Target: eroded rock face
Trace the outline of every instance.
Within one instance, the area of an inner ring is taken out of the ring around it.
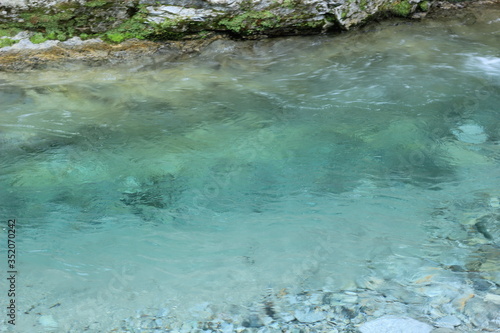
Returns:
[[[172,31],[182,35],[206,30],[226,31],[241,35],[296,33],[312,31],[322,31],[331,27],[338,29],[348,29],[364,22],[375,15],[386,15],[407,16],[416,11],[427,11],[429,2],[425,0],[268,0],[261,1],[243,0],[165,0],[161,1],[143,0],[45,0],[3,0],[0,5],[0,29],[13,28],[51,34],[48,39],[62,39],[84,34],[104,33],[118,28],[122,34],[132,29],[131,35],[146,36],[133,31],[142,28],[152,35],[169,37],[168,32]]]

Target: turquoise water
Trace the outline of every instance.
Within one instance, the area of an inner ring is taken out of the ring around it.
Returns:
[[[477,245],[489,242],[464,227],[472,217],[498,210],[500,170],[500,60],[498,15],[492,12],[474,25],[434,22],[380,26],[347,35],[276,39],[253,42],[216,41],[199,56],[173,63],[56,70],[0,75],[0,216],[18,220],[18,329],[43,326],[40,315],[51,315],[57,323],[45,329],[80,331],[90,325],[94,331],[115,328],[120,320],[143,308],[174,307],[179,317],[197,317],[196,305],[207,301],[223,309],[260,298],[267,289],[298,291],[305,289],[350,290],[373,276],[410,284],[430,269],[441,269],[448,265],[466,265]],[[449,219],[440,219],[444,212],[451,212]]]

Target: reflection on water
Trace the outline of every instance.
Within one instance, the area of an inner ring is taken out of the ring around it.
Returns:
[[[62,304],[51,311],[61,327],[78,331],[91,315],[103,330],[140,308],[170,304],[185,309],[204,301],[225,305],[242,304],[262,294],[266,288],[347,290],[374,271],[388,280],[409,280],[422,266],[462,264],[470,253],[443,241],[458,224],[435,221],[436,212],[458,200],[473,202],[479,192],[487,202],[498,200],[499,160],[500,63],[497,46],[490,34],[500,23],[494,23],[455,28],[452,38],[445,29],[436,29],[436,23],[395,27],[337,37],[293,38],[252,42],[215,41],[202,56],[177,64],[161,64],[134,72],[126,68],[84,69],[78,72],[42,72],[2,75],[0,121],[0,216],[18,219],[20,259],[19,325],[38,325],[35,312],[48,313],[51,305]]]

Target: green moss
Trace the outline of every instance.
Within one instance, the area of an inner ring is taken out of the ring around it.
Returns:
[[[24,21],[22,26],[19,26],[20,29],[35,31],[41,34],[36,34],[35,40],[50,39],[66,40],[68,37],[74,35],[77,20],[74,20],[75,16],[72,10],[65,10],[55,13],[48,13],[43,10],[37,10],[27,13],[23,13],[19,15]],[[39,36],[42,34],[43,38]]]
[[[324,22],[320,21],[309,21],[305,23],[302,25],[306,28],[314,30],[319,30],[323,28],[324,24]]]
[[[365,10],[366,10],[368,4],[368,0],[360,0],[359,4],[359,8],[364,11]]]
[[[113,5],[113,1],[105,0],[95,0],[82,5],[75,1],[64,2],[57,4],[52,8],[36,8],[19,14],[21,20],[10,23],[9,26],[18,30],[16,31],[25,30],[32,31],[37,33],[33,39],[37,42],[42,42],[45,40],[50,39],[63,41],[71,37],[80,35],[83,33],[89,33],[91,27],[97,19],[96,15],[102,13],[102,7],[109,7]],[[137,37],[137,31],[131,34],[126,34],[126,38],[130,38]],[[111,22],[117,19],[114,17],[109,17],[106,21]],[[1,25],[0,23],[0,29],[7,24]]]
[[[107,5],[111,4],[111,3],[105,0],[94,0],[96,1],[91,1],[84,4],[87,7],[103,7]]]
[[[30,37],[30,41],[35,44],[39,44],[44,42],[49,39],[43,34],[41,33],[37,33]]]
[[[139,39],[145,39],[152,34],[152,28],[145,23],[146,15],[147,15],[145,10],[142,6],[141,9],[133,16],[129,19],[125,21],[117,27],[111,30],[106,32],[102,37],[106,40],[115,43],[119,43],[125,40],[134,38]]]
[[[56,33],[56,39],[60,41],[64,41],[68,39],[68,35],[64,34],[66,33],[60,32],[58,33]]]
[[[67,1],[69,2],[63,2],[56,4],[55,3],[55,7],[59,10],[58,11],[74,10],[81,6],[80,5],[78,2],[71,1]]]
[[[328,22],[333,23],[337,23],[337,19],[335,15],[331,13],[326,13],[325,16],[325,20]]]
[[[109,41],[110,41],[114,43],[120,43],[126,39],[127,39],[127,36],[125,34],[117,32],[109,32],[105,34],[105,38]]]
[[[61,32],[52,31],[48,32],[44,34],[41,35],[46,39],[54,40],[59,38],[57,38],[58,33],[62,33]]]
[[[17,40],[13,40],[9,38],[0,38],[0,48],[10,46],[18,42]]]
[[[409,2],[408,0],[403,0],[401,1],[397,1],[391,4],[389,8],[389,9],[394,15],[406,17],[410,14],[413,6]]]
[[[283,7],[291,9],[295,8],[296,4],[296,1],[294,0],[284,0],[282,4],[280,5]]]
[[[1,28],[0,31],[0,37],[12,37],[14,36],[22,30],[17,28],[11,28],[5,27],[7,28]]]
[[[182,38],[185,34],[182,30],[182,26],[188,23],[178,19],[166,19],[161,23],[153,25],[153,31],[151,35],[153,39],[166,39],[177,40]]]
[[[424,12],[427,12],[428,11],[430,6],[429,1],[424,1],[419,3],[419,9]]]
[[[205,39],[211,36],[213,34],[209,31],[203,30],[199,32],[198,31],[197,37],[200,39]]]
[[[33,12],[20,14],[20,17],[26,22],[25,25],[27,28],[49,30],[57,30],[64,26],[65,21],[69,20],[75,16],[73,12],[69,11],[63,11],[58,13],[50,14]]]
[[[279,24],[279,17],[275,14],[269,11],[264,11],[260,12],[256,11],[251,11],[232,17],[223,19],[218,22],[218,24],[234,32],[239,33],[246,34],[250,34],[256,31],[263,31],[263,30],[277,27]]]
[[[181,23],[180,20],[168,19],[167,17],[163,22],[159,23],[157,27],[160,29],[171,29],[175,28]]]

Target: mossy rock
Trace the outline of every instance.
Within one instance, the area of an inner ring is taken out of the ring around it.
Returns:
[[[418,4],[418,8],[422,11],[425,12],[429,11],[430,7],[430,5],[429,1],[423,1]]]
[[[412,12],[413,6],[408,0],[404,0],[400,1],[397,1],[390,4],[389,3],[388,9],[391,14],[398,16],[405,17],[409,16]]]
[[[0,38],[0,48],[4,47],[11,46],[19,41],[8,38]]]
[[[0,28],[0,37],[13,37],[17,34],[23,30],[13,27],[7,27],[5,28]]]
[[[231,31],[238,33],[246,34],[250,34],[256,31],[262,31],[271,28],[275,28],[278,24],[280,20],[278,16],[273,13],[269,11],[264,11],[260,12],[256,11],[250,11],[242,14],[231,17],[226,18],[219,21],[219,25]]]

